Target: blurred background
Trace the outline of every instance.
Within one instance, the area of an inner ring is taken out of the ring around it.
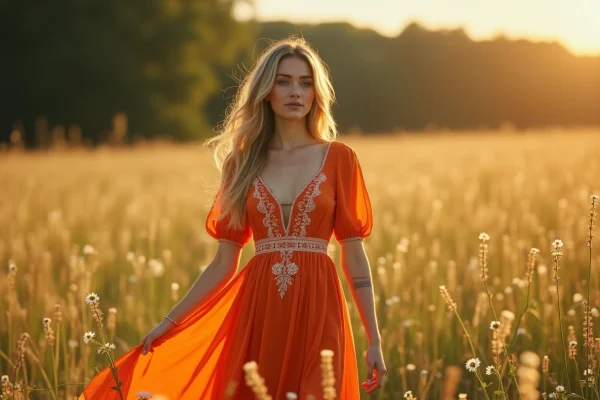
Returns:
[[[30,399],[72,399],[108,360],[82,338],[90,330],[114,345],[115,357],[130,349],[171,310],[212,260],[218,244],[205,232],[205,220],[214,192],[206,184],[218,181],[212,155],[198,145],[213,134],[235,94],[237,83],[269,42],[294,34],[306,37],[329,66],[338,100],[333,109],[342,137],[359,155],[373,207],[374,229],[365,244],[373,276],[377,312],[388,373],[383,389],[365,399],[401,399],[409,389],[419,399],[487,399],[476,375],[464,369],[473,352],[462,327],[471,335],[490,399],[502,381],[508,400],[520,397],[507,357],[497,351],[505,344],[515,363],[522,399],[538,399],[561,385],[584,398],[580,384],[590,360],[596,392],[600,392],[600,283],[597,270],[600,260],[594,236],[600,183],[600,4],[597,0],[407,1],[154,0],[68,0],[45,2],[0,0],[0,265],[0,372],[4,390],[16,382]],[[362,381],[366,378],[366,336],[344,280]],[[106,317],[104,327],[98,326],[84,298],[94,292]],[[339,248],[333,240],[328,249],[341,277]],[[564,242],[560,264],[554,263],[552,242]],[[444,286],[457,306],[450,312],[438,287]],[[502,319],[502,338],[492,337],[490,322]],[[243,250],[241,269],[254,253],[251,243]],[[502,377],[483,375],[488,366],[497,366]],[[585,338],[595,338],[595,350],[583,348]],[[578,342],[570,351],[567,361],[565,345]]]
[[[235,77],[240,77],[270,40],[294,34],[302,35],[315,47],[330,68],[338,98],[334,111],[341,131],[377,132],[479,129],[526,129],[534,127],[573,127],[600,126],[600,4],[593,0],[578,0],[571,2],[533,0],[525,3],[514,0],[496,3],[471,0],[400,2],[386,0],[330,2],[311,0],[294,3],[267,0],[131,1],[127,2],[66,0],[59,3],[5,2],[0,3],[0,39],[2,43],[1,86],[4,94],[0,111],[0,143],[42,148],[81,141],[89,144],[130,142],[136,138],[164,137],[179,141],[209,137],[236,91]]]

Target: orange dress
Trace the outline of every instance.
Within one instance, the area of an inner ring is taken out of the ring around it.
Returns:
[[[320,169],[297,196],[290,211],[289,226],[285,226],[282,208],[262,179],[258,177],[248,189],[245,229],[234,231],[226,227],[227,217],[220,215],[217,195],[206,221],[206,230],[213,238],[243,246],[254,236],[255,254],[241,271],[212,298],[197,305],[180,324],[154,342],[147,355],[141,356],[142,344],[138,345],[116,360],[125,400],[136,399],[136,392],[144,391],[163,395],[170,399],[255,399],[244,379],[243,364],[251,360],[255,362],[273,400],[285,399],[287,391],[296,393],[303,400],[311,393],[317,400],[322,398],[320,355],[321,349],[331,349],[334,353],[333,361],[336,391],[340,400],[360,399],[356,356],[348,311],[340,280],[334,263],[327,253],[327,246],[333,233],[339,242],[364,238],[370,234],[372,227],[371,205],[358,159],[352,148],[341,142],[330,142]],[[120,397],[111,387],[115,382],[107,367],[94,377],[85,388],[79,400],[116,400]]]

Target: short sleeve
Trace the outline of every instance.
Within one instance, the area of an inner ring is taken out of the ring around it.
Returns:
[[[338,242],[342,242],[352,240],[361,240],[370,235],[373,222],[371,204],[358,158],[354,150],[346,145],[339,150],[336,171],[336,206],[334,226],[334,233]]]
[[[248,221],[247,215],[246,217],[242,229],[235,229],[228,227],[229,219],[230,221],[229,214],[223,215],[221,211],[220,201],[221,190],[219,190],[214,199],[210,210],[206,219],[205,227],[208,234],[219,241],[224,241],[242,247],[248,242],[252,234]]]

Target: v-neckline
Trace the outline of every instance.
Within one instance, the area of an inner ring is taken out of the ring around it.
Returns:
[[[300,192],[296,195],[291,204],[290,209],[287,226],[286,225],[286,221],[284,219],[283,209],[280,202],[263,179],[260,173],[258,176],[260,182],[275,201],[279,210],[280,214],[280,220],[286,237],[289,236],[289,230],[291,225],[296,201],[304,192],[308,187],[322,172],[327,161],[330,149],[333,142],[329,142],[326,147],[325,154],[323,158],[320,166],[318,170],[304,186]]]

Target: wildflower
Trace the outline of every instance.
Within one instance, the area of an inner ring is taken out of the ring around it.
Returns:
[[[323,395],[323,399],[327,400],[336,398],[335,386],[335,380],[332,359],[334,354],[333,350],[325,349],[321,351],[321,361],[322,379]]]
[[[10,260],[8,264],[8,268],[9,272],[13,272],[17,270],[17,267],[14,261]]]
[[[57,323],[59,323],[61,322],[63,318],[63,314],[62,312],[60,303],[56,303],[54,306],[55,309],[54,313],[54,317]]]
[[[476,371],[479,367],[481,363],[479,359],[477,358],[471,358],[473,359],[469,359],[466,363],[466,369],[471,372],[476,372]]]
[[[546,355],[544,355],[542,365],[542,371],[545,375],[546,374],[549,372],[549,357]]]
[[[89,342],[95,335],[95,333],[90,331],[88,332],[86,332],[83,337],[83,340],[85,344],[89,343]]]
[[[97,253],[96,249],[90,245],[88,244],[86,244],[83,248],[82,252],[83,252],[84,255],[92,255]]]
[[[112,307],[108,309],[107,326],[107,327],[110,331],[114,331],[116,328],[116,319],[117,309],[113,307]]]
[[[590,348],[588,349],[593,350],[595,346],[594,339],[593,325],[592,318],[592,313],[590,309],[589,305],[587,301],[582,302],[584,312],[583,319],[583,330],[584,346]]]
[[[43,318],[43,324],[44,334],[47,341],[50,346],[54,346],[55,344],[55,335],[53,330],[50,324],[52,320],[51,319],[51,318],[47,317]]]
[[[298,399],[298,397],[296,393],[291,392],[287,392],[286,395],[286,400],[293,400]]]
[[[151,271],[153,276],[158,277],[162,276],[164,273],[164,267],[163,263],[159,260],[155,259],[150,259],[148,262],[148,267],[149,267]]]
[[[489,366],[487,367],[486,368],[486,375],[492,375],[495,371],[495,367],[493,366]]]
[[[141,391],[135,394],[138,400],[147,400],[153,398],[153,394],[151,392],[145,391]]]
[[[565,387],[561,385],[558,385],[555,389],[555,391],[561,393],[559,392],[563,392],[565,391]]]
[[[116,347],[114,344],[110,343],[107,342],[98,349],[98,354],[107,354],[111,351],[117,348]]]
[[[535,265],[536,257],[536,255],[540,252],[539,249],[535,248],[531,248],[530,252],[529,252],[527,265],[526,280],[530,283],[532,282],[533,278],[533,273]]]
[[[589,222],[588,239],[587,246],[591,248],[594,236],[594,223],[597,216],[598,215],[596,210],[598,206],[600,196],[596,195],[593,195],[589,197],[591,201],[590,206],[588,222]]]
[[[412,391],[410,390],[406,392],[405,393],[403,397],[408,400],[416,400],[417,398],[413,396]]]
[[[410,363],[406,365],[406,369],[409,371],[415,371],[416,369],[416,368],[415,364]]]
[[[90,305],[98,303],[100,298],[99,297],[96,293],[91,293],[87,295],[85,300],[87,304],[91,304]]]
[[[487,256],[488,250],[488,246],[487,242],[489,239],[489,235],[486,233],[481,233],[479,237],[481,241],[479,248],[479,265],[481,269],[480,276],[483,281],[485,281],[489,278],[488,271]]]
[[[264,383],[266,381],[260,375],[258,371],[258,364],[254,361],[250,361],[244,364],[243,368],[245,372],[246,384],[251,387],[257,398],[261,400],[271,399],[272,398],[268,395],[268,391]]]
[[[103,326],[103,314],[99,307],[99,300],[100,300],[99,296],[95,293],[91,293],[87,295],[85,300],[87,304],[91,305],[92,315],[93,317],[97,322],[100,328],[104,327]]]
[[[467,399],[467,394],[465,393],[460,393],[458,397],[460,399]]]
[[[443,286],[443,285],[439,287],[441,294],[447,304],[450,311],[456,311],[457,309],[457,305],[452,299],[445,286]]]

